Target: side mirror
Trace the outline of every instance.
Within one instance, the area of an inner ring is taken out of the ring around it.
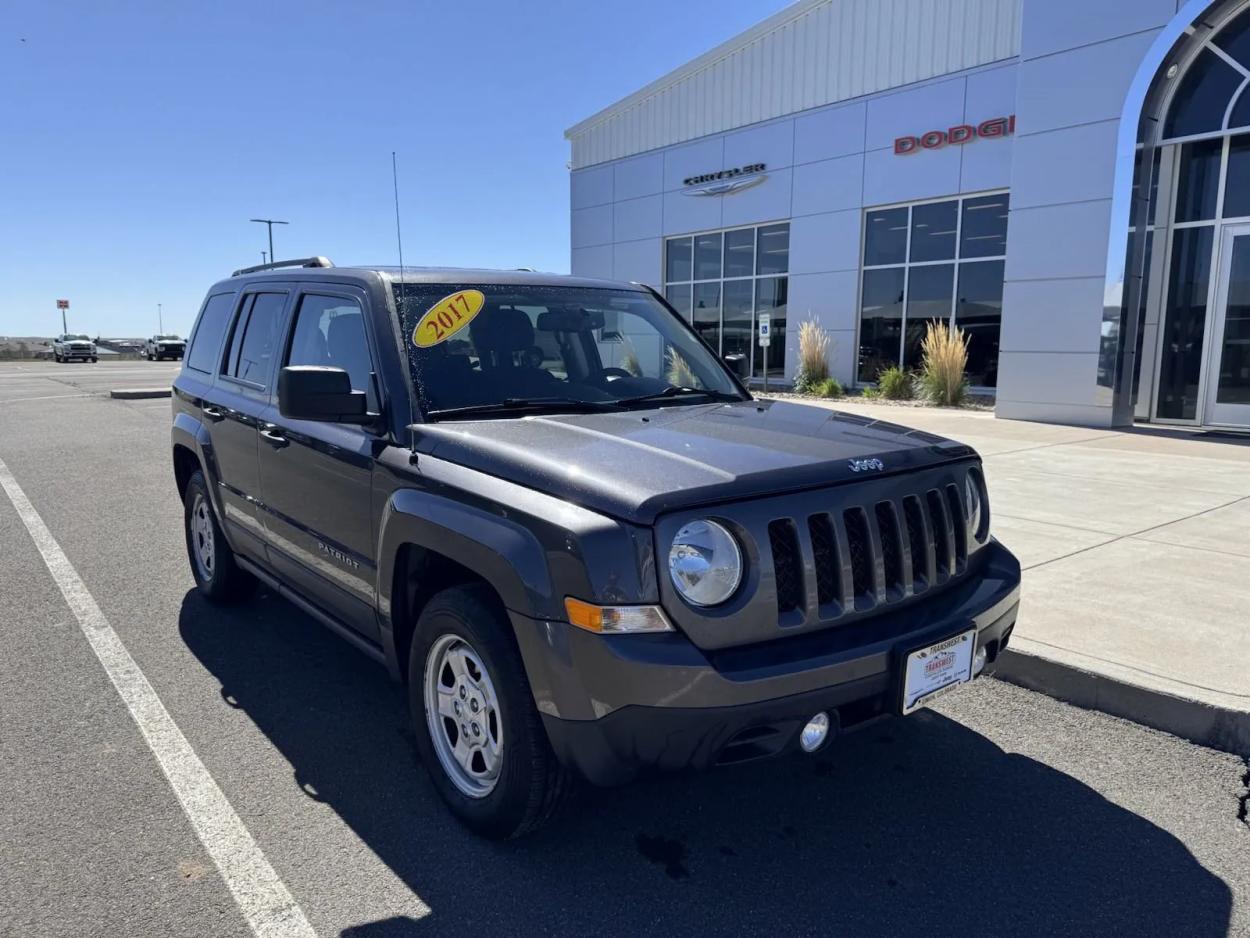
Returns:
[[[748,364],[746,355],[739,353],[730,353],[723,356],[723,360],[726,366],[740,379],[745,380],[747,377]]]
[[[282,416],[296,419],[363,424],[371,419],[367,412],[367,397],[365,392],[352,389],[350,375],[341,368],[317,366],[288,366],[281,370],[278,388],[279,409]]]

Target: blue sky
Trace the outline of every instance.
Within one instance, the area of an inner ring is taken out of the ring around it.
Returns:
[[[290,227],[274,227],[279,258],[324,254],[339,263],[394,263],[395,249],[390,153],[398,151],[406,263],[568,269],[568,148],[563,129],[787,5],[786,0],[550,0],[425,3],[100,3],[11,0],[0,9],[0,335],[50,335],[60,330],[55,299],[70,298],[70,329],[105,335],[147,335],[157,331],[156,303],[163,303],[166,331],[187,332],[206,287],[238,266],[260,262],[266,228],[246,221],[253,216],[290,219]]]

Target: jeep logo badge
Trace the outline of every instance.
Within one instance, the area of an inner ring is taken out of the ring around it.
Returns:
[[[879,471],[884,469],[884,463],[878,458],[871,458],[867,459],[851,459],[848,464],[850,469],[854,472],[875,471]]]

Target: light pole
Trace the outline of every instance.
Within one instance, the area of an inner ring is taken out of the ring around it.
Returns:
[[[262,263],[264,264],[268,262],[268,253],[262,249]]]
[[[262,223],[266,224],[268,228],[269,256],[272,261],[275,257],[273,249],[272,228],[274,224],[286,225],[290,223],[288,221],[268,219],[254,218],[249,221],[256,223]]]
[[[158,302],[158,322],[159,334],[164,334],[163,325],[163,317],[162,304]]]

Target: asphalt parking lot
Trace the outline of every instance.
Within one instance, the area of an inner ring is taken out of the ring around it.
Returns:
[[[574,810],[533,839],[500,845],[476,840],[449,819],[417,763],[403,696],[381,670],[282,600],[267,595],[234,610],[210,608],[192,590],[168,453],[169,401],[111,401],[107,388],[157,385],[171,380],[179,365],[137,362],[94,365],[0,364],[0,463],[25,495],[159,700],[317,935],[524,934],[1110,934],[1214,936],[1250,934],[1250,838],[1246,761],[990,680],[982,680],[929,711],[850,735],[823,755],[583,794]],[[247,935],[248,923],[101,663],[12,501],[0,498],[0,935]]]

